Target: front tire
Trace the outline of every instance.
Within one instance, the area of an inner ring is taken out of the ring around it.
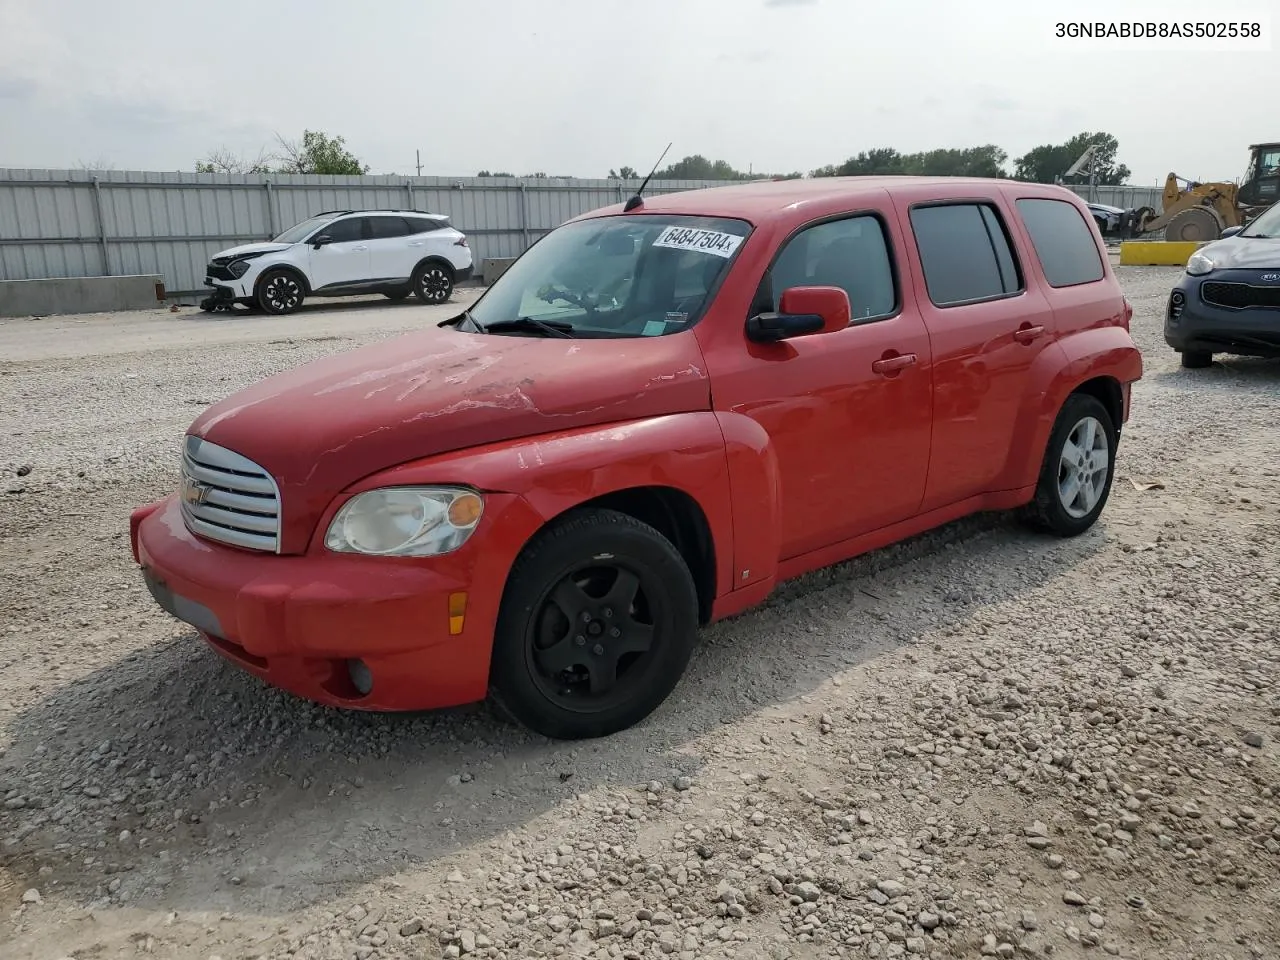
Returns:
[[[419,266],[415,271],[412,280],[412,289],[419,300],[425,304],[438,305],[448,302],[453,292],[454,280],[452,272],[449,268],[438,262],[429,262]]]
[[[1184,368],[1197,369],[1211,367],[1213,360],[1213,354],[1206,351],[1182,351],[1181,356],[1181,364]]]
[[[490,696],[499,711],[535,732],[554,739],[575,740],[607,736],[639,723],[667,699],[687,668],[697,636],[698,606],[693,578],[681,554],[660,532],[628,515],[609,510],[585,510],[558,521],[534,538],[515,563],[500,608],[493,649]]]
[[[289,270],[276,269],[267,271],[260,279],[257,288],[257,301],[262,310],[273,315],[284,315],[296,311],[302,304],[305,298],[305,293],[301,280]]]
[[[1062,537],[1072,537],[1081,534],[1094,525],[1109,498],[1113,480],[1119,433],[1104,403],[1087,394],[1072,394],[1064,403],[1050,435],[1034,500],[1029,507],[1027,518],[1033,526]]]

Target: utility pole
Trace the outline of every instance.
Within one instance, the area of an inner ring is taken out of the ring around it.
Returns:
[[[420,150],[416,150],[416,161],[417,175],[420,177],[422,174],[422,167],[420,155]]]

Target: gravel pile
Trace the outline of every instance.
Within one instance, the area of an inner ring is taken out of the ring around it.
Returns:
[[[1172,274],[1153,267],[1122,271],[1147,363],[1105,521],[1078,541],[1047,541],[1000,517],[979,517],[782,587],[764,608],[708,630],[685,683],[650,722],[603,742],[558,745],[496,723],[482,707],[410,718],[327,711],[272,691],[224,664],[153,607],[128,559],[127,511],[172,486],[178,437],[203,403],[277,369],[440,318],[418,307],[312,311],[297,318],[209,321],[163,315],[1,324],[0,453],[0,956],[37,959],[138,956],[318,960],[465,957],[707,958],[978,957],[1274,958],[1280,953],[1273,917],[1280,904],[1280,552],[1279,363],[1233,359],[1206,371],[1182,371],[1159,337],[1159,311]]]

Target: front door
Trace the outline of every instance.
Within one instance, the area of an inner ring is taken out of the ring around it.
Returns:
[[[742,349],[711,351],[708,358],[716,408],[746,415],[763,426],[775,451],[780,475],[781,560],[788,560],[916,515],[921,505],[929,463],[932,400],[931,353],[928,335],[915,303],[902,295],[889,252],[896,230],[874,212],[815,223],[791,237],[763,279],[752,313],[776,310],[783,290],[797,286],[839,286],[848,292],[854,320],[844,330],[771,344],[746,343]]]
[[[319,293],[325,288],[340,287],[366,281],[369,277],[370,263],[370,252],[368,236],[368,217],[349,217],[332,223],[320,231],[320,235],[327,235],[331,242],[310,250],[309,261],[313,293]]]

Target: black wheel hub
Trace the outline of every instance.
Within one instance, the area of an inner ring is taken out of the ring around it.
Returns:
[[[622,566],[595,566],[570,573],[551,588],[530,623],[528,648],[533,676],[545,695],[568,708],[601,710],[626,699],[640,680],[655,644],[656,627],[649,599],[655,592],[646,589],[643,577]]]

